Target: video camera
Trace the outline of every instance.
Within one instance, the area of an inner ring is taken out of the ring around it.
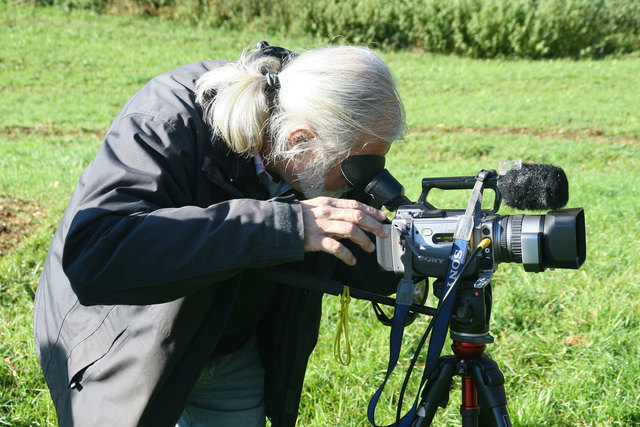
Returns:
[[[495,271],[501,262],[523,263],[524,271],[541,272],[548,268],[578,269],[584,262],[586,255],[584,212],[582,208],[556,209],[565,205],[568,199],[568,183],[563,170],[550,165],[521,164],[501,175],[490,170],[483,186],[495,192],[494,203],[492,209],[482,209],[478,224],[472,229],[472,242],[478,243],[487,236],[492,242],[465,270],[465,276],[474,276],[479,271]],[[411,257],[412,275],[442,278],[446,276],[456,229],[465,211],[460,209],[439,209],[428,202],[431,189],[450,190],[471,190],[479,178],[471,176],[439,178],[426,178],[422,180],[422,192],[417,202],[413,203],[404,196],[404,188],[384,167],[384,156],[349,156],[342,164],[343,175],[350,185],[362,190],[370,196],[372,205],[397,212],[390,225],[390,236],[383,239],[377,238],[377,259],[383,269],[404,275],[408,253]],[[544,215],[497,215],[503,199],[506,205],[520,209],[553,210]]]

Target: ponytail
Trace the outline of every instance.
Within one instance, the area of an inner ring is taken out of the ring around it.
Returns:
[[[202,106],[204,111],[204,120],[213,127],[214,135],[221,137],[234,152],[250,157],[258,153],[262,147],[265,131],[265,124],[269,118],[272,101],[269,95],[273,93],[273,89],[269,87],[267,74],[277,74],[281,68],[280,62],[277,58],[260,55],[253,52],[247,55],[243,54],[239,61],[213,70],[206,73],[196,82],[196,102]]]

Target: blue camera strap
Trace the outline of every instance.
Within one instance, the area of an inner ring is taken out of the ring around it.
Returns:
[[[444,289],[440,300],[439,315],[434,319],[435,323],[429,343],[425,368],[416,398],[410,410],[398,422],[385,427],[408,427],[414,422],[420,391],[437,365],[448,332],[451,313],[455,299],[456,289],[453,285],[461,274],[474,228],[480,223],[482,212],[481,206],[483,190],[486,179],[496,174],[495,170],[482,170],[478,175],[465,213],[459,220],[454,237]],[[393,323],[390,334],[390,356],[385,377],[381,385],[371,399],[368,408],[367,414],[369,422],[375,427],[379,427],[374,420],[377,403],[384,388],[399,359],[406,316],[413,299],[412,262],[412,252],[405,250],[404,262],[404,276],[398,285]],[[412,245],[411,233],[406,233],[405,244]]]
[[[439,315],[435,320],[435,325],[429,343],[424,375],[428,378],[436,367],[439,358],[448,332],[451,314],[456,294],[456,289],[453,285],[462,273],[462,267],[465,261],[470,242],[474,228],[479,225],[482,215],[482,201],[484,184],[487,179],[496,174],[494,170],[483,170],[476,176],[476,182],[465,213],[459,220],[455,234],[444,288],[440,300],[440,304],[444,304]]]
[[[414,283],[411,278],[412,266],[412,255],[410,251],[405,250],[404,261],[405,271],[404,276],[398,284],[396,296],[396,303],[390,335],[390,355],[385,377],[381,385],[371,399],[368,406],[367,416],[370,423],[374,426],[378,427],[375,423],[375,410],[381,394],[384,389],[389,378],[396,366],[399,358],[406,318],[408,314],[410,305],[413,303],[414,287]],[[417,400],[411,409],[400,421],[399,427],[408,427],[413,420],[416,408]],[[411,244],[411,242],[407,242],[405,238],[405,244]]]

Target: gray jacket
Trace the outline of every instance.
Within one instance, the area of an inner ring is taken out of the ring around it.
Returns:
[[[52,242],[37,291],[34,312],[34,326],[36,350],[62,426],[138,425],[173,426],[181,412],[186,398],[222,332],[241,285],[260,283],[260,271],[278,264],[314,274],[360,283],[360,274],[323,254],[303,254],[302,212],[298,202],[288,199],[270,199],[258,182],[252,160],[238,157],[212,136],[195,101],[194,83],[202,73],[226,61],[206,61],[182,67],[152,79],[126,104],[111,126],[97,155],[81,177]],[[267,412],[274,425],[295,425],[306,362],[317,340],[322,294],[279,285],[277,303],[262,320],[259,335],[261,355],[266,372],[265,393]],[[374,278],[380,287],[396,281],[389,275],[379,274],[371,257],[358,252],[365,275]]]

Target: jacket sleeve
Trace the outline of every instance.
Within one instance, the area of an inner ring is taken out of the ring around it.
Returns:
[[[114,122],[96,158],[83,175],[69,208],[75,211],[66,236],[63,253],[63,267],[74,291],[82,304],[148,304],[170,301],[231,277],[247,269],[255,269],[303,259],[303,234],[300,204],[248,199],[227,200],[203,208],[192,204],[194,182],[203,165],[197,165],[197,125],[188,123],[169,123],[151,115],[137,113],[124,116]]]

